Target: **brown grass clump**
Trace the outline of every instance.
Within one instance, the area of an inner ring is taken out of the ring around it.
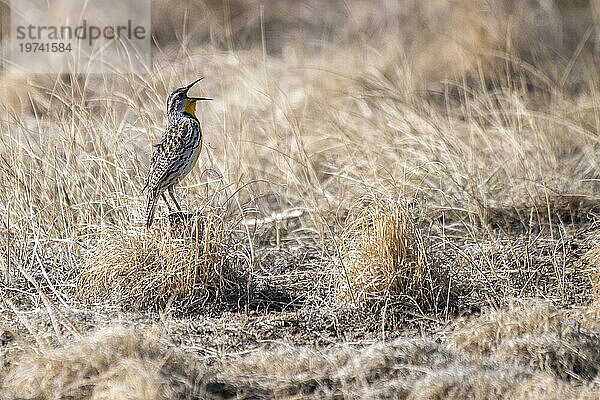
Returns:
[[[388,398],[392,393],[392,398],[405,398],[409,391],[407,379],[413,371],[417,371],[422,368],[427,369],[427,364],[436,364],[448,361],[447,355],[438,344],[425,340],[403,340],[385,343],[381,342],[358,350],[346,345],[340,345],[318,352],[308,347],[277,344],[274,348],[255,351],[241,358],[236,357],[226,361],[216,378],[239,388],[242,394],[261,393],[264,397],[287,398]]]
[[[204,370],[196,363],[171,349],[154,334],[121,327],[113,327],[101,330],[74,343],[51,350],[28,350],[10,362],[10,368],[3,378],[1,395],[11,398],[32,398],[55,399],[73,398],[80,399],[161,399],[186,398],[198,392]]]
[[[518,400],[535,399],[557,400],[568,399],[590,400],[597,399],[598,393],[597,389],[593,387],[581,385],[575,385],[562,381],[558,380],[551,376],[544,374],[537,374],[523,382],[516,390],[513,398]]]
[[[559,379],[583,381],[591,380],[597,375],[600,362],[600,338],[596,332],[581,329],[577,315],[570,316],[566,311],[558,311],[549,302],[535,301],[515,303],[506,309],[490,311],[479,317],[461,322],[450,335],[448,345],[450,349],[455,349],[479,356],[485,356],[502,363],[511,362],[556,375]]]
[[[480,317],[459,321],[456,329],[450,339],[450,346],[481,355],[488,355],[495,351],[500,344],[508,340],[529,335],[541,335],[551,333],[560,333],[563,328],[564,319],[562,314],[556,312],[548,302],[528,302],[524,304],[515,303],[507,309],[485,311]]]
[[[340,262],[336,269],[336,283],[343,297],[349,297],[360,302],[380,302],[391,297],[406,297],[420,307],[432,308],[435,290],[435,282],[439,280],[427,257],[424,240],[408,205],[402,200],[385,199],[372,196],[355,205],[349,214],[339,244],[338,253]]]
[[[470,399],[484,399],[488,400],[503,399],[520,399],[524,400],[543,399],[553,400],[566,399],[597,399],[597,393],[594,389],[583,386],[577,386],[542,373],[533,373],[508,364],[500,366],[476,364],[470,365],[460,365],[452,364],[447,368],[433,371],[416,382],[409,399],[451,399],[455,400]]]
[[[207,296],[219,297],[237,284],[240,278],[229,263],[229,258],[236,249],[232,242],[232,232],[223,218],[212,210],[203,215],[194,215],[186,221],[176,220],[169,224],[164,220],[159,221],[151,230],[141,227],[129,227],[113,228],[103,232],[92,256],[88,259],[84,269],[77,281],[77,290],[79,298],[88,301],[103,301],[109,299],[125,306],[140,309],[154,309],[164,307],[167,303],[172,302],[177,305],[190,306],[202,300],[206,301]]]

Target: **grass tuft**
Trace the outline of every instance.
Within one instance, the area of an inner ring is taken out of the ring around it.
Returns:
[[[230,243],[233,231],[224,217],[214,210],[208,210],[203,213],[189,216],[184,219],[158,220],[149,231],[144,227],[114,227],[103,232],[94,252],[87,262],[77,281],[78,297],[88,302],[101,302],[110,299],[127,308],[152,310],[164,308],[168,303],[188,307],[211,298],[217,298],[240,283],[240,276],[229,262],[232,250],[236,247]]]
[[[56,399],[70,398],[85,399],[155,399],[188,398],[198,391],[197,383],[204,375],[203,367],[174,350],[153,331],[145,332],[118,326],[100,330],[68,345],[51,349],[26,350],[11,362],[10,369],[3,378],[1,395],[13,398],[33,398]]]
[[[521,303],[515,302],[507,308],[489,311],[478,317],[459,322],[449,338],[448,345],[450,349],[468,353],[478,357],[489,357],[497,363],[513,363],[551,374],[562,380],[588,381],[596,377],[600,363],[599,338],[596,332],[581,329],[580,316],[575,313],[571,315],[552,306],[550,302],[540,301],[531,301]]]
[[[387,299],[401,297],[408,298],[422,308],[430,309],[433,304],[436,283],[440,280],[428,259],[423,236],[417,224],[419,219],[412,216],[410,207],[405,201],[371,195],[362,199],[350,210],[339,244],[338,253],[340,257],[335,278],[341,297],[349,297],[360,303],[381,303]]]

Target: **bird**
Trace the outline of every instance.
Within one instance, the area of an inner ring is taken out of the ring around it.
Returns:
[[[159,197],[163,198],[170,212],[174,212],[165,195],[166,190],[180,213],[181,209],[174,195],[174,186],[179,182],[192,170],[198,159],[202,146],[203,135],[200,123],[196,115],[196,102],[213,99],[202,97],[189,97],[188,92],[193,86],[205,77],[201,77],[188,85],[175,90],[167,97],[167,110],[168,124],[164,135],[161,141],[155,145],[145,185],[141,192],[147,191],[146,228],[151,227]]]

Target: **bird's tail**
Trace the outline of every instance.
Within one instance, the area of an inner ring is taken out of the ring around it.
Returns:
[[[156,207],[159,197],[159,190],[153,190],[149,192],[148,196],[147,213],[146,211],[147,219],[146,226],[149,230],[153,221],[155,211]]]

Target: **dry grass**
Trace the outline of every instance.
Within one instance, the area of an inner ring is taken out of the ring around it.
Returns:
[[[170,1],[153,1],[153,61],[146,73],[13,77],[3,74],[0,83],[0,319],[20,338],[6,343],[0,334],[0,349],[9,360],[0,373],[9,396],[108,398],[210,396],[394,398],[591,398],[598,385],[599,288],[597,227],[600,181],[600,82],[597,71],[600,48],[597,5],[559,0],[453,0],[445,2],[334,1]],[[205,75],[197,94],[215,99],[198,107],[205,143],[198,165],[177,189],[183,208],[195,216],[186,223],[167,224],[161,204],[155,230],[141,229],[145,197],[140,193],[152,149],[166,126],[164,102],[171,89]],[[76,339],[93,325],[110,325],[127,318],[144,328],[162,324],[169,341],[113,329]],[[188,383],[197,378],[182,371],[192,360],[212,370],[203,392],[185,392],[168,372]],[[178,361],[167,356],[173,343],[188,353]],[[49,346],[41,345],[40,331],[53,338]],[[40,384],[27,392],[23,379]]]
[[[231,290],[238,294],[241,287],[245,287],[244,277],[247,273],[236,259],[238,247],[232,237],[235,233],[229,221],[224,220],[223,212],[205,207],[201,214],[192,215],[185,220],[159,220],[156,227],[150,230],[143,227],[118,227],[103,230],[95,249],[76,281],[77,296],[88,302],[110,301],[117,304],[142,310],[160,310],[168,304],[187,307],[198,306],[210,298],[215,299],[231,296]]]
[[[66,345],[48,344],[42,346],[29,343],[25,337],[14,339],[12,346],[21,349],[10,353],[0,372],[1,395],[22,398],[119,398],[183,399],[192,396],[215,398],[363,398],[431,399],[437,398],[475,399],[596,398],[599,389],[597,377],[600,320],[596,319],[594,328],[584,328],[579,322],[591,318],[587,310],[566,311],[555,308],[547,301],[520,302],[496,311],[488,310],[482,316],[469,318],[436,332],[436,337],[406,338],[358,344],[343,343],[321,348],[270,341],[240,352],[220,353],[219,348],[204,344],[192,321],[174,321],[167,326],[151,321],[143,330],[116,326],[100,329]],[[170,338],[187,343],[175,345],[165,338],[177,323],[187,333],[186,337],[170,332]],[[182,353],[178,347],[196,350]]]
[[[432,309],[434,303],[439,297],[439,285],[445,283],[441,272],[432,267],[433,263],[428,259],[425,242],[419,226],[422,222],[422,215],[414,215],[415,208],[408,205],[406,201],[400,199],[380,198],[374,194],[359,201],[350,211],[346,219],[337,250],[339,257],[335,270],[335,282],[338,290],[342,296],[361,303],[384,303],[386,300],[404,298],[416,304],[417,308]]]
[[[597,243],[597,239],[595,236],[594,246],[590,249],[583,255],[582,259],[581,268],[587,268],[592,267],[592,272],[590,278],[592,284],[593,294],[593,299],[597,304],[600,300],[600,244]]]
[[[581,329],[581,316],[576,313],[572,315],[554,308],[549,302],[529,302],[513,305],[507,309],[488,312],[476,319],[460,323],[449,339],[450,348],[480,356],[488,356],[494,360],[505,363],[511,362],[553,374],[564,380],[591,381],[596,378],[600,365],[600,351],[598,346],[600,339],[598,332]]]
[[[443,332],[449,336],[443,345],[431,339],[409,340],[404,339],[368,345],[358,350],[348,346],[338,346],[319,352],[309,348],[280,345],[271,350],[259,350],[242,357],[235,356],[224,362],[224,370],[217,376],[248,393],[259,392],[282,398],[306,397],[313,398],[332,398],[336,397],[432,399],[437,398],[464,399],[595,398],[597,391],[598,346],[600,338],[597,330],[564,330],[583,317],[581,312],[568,313],[555,309],[548,302],[527,302],[466,320],[460,327]]]
[[[17,398],[25,398],[62,399],[66,398],[89,399],[161,399],[184,398],[199,393],[204,371],[200,365],[161,342],[155,332],[146,332],[120,327],[113,327],[96,332],[67,346],[47,350],[39,349],[26,351],[11,362],[9,371],[2,376],[2,395]]]

